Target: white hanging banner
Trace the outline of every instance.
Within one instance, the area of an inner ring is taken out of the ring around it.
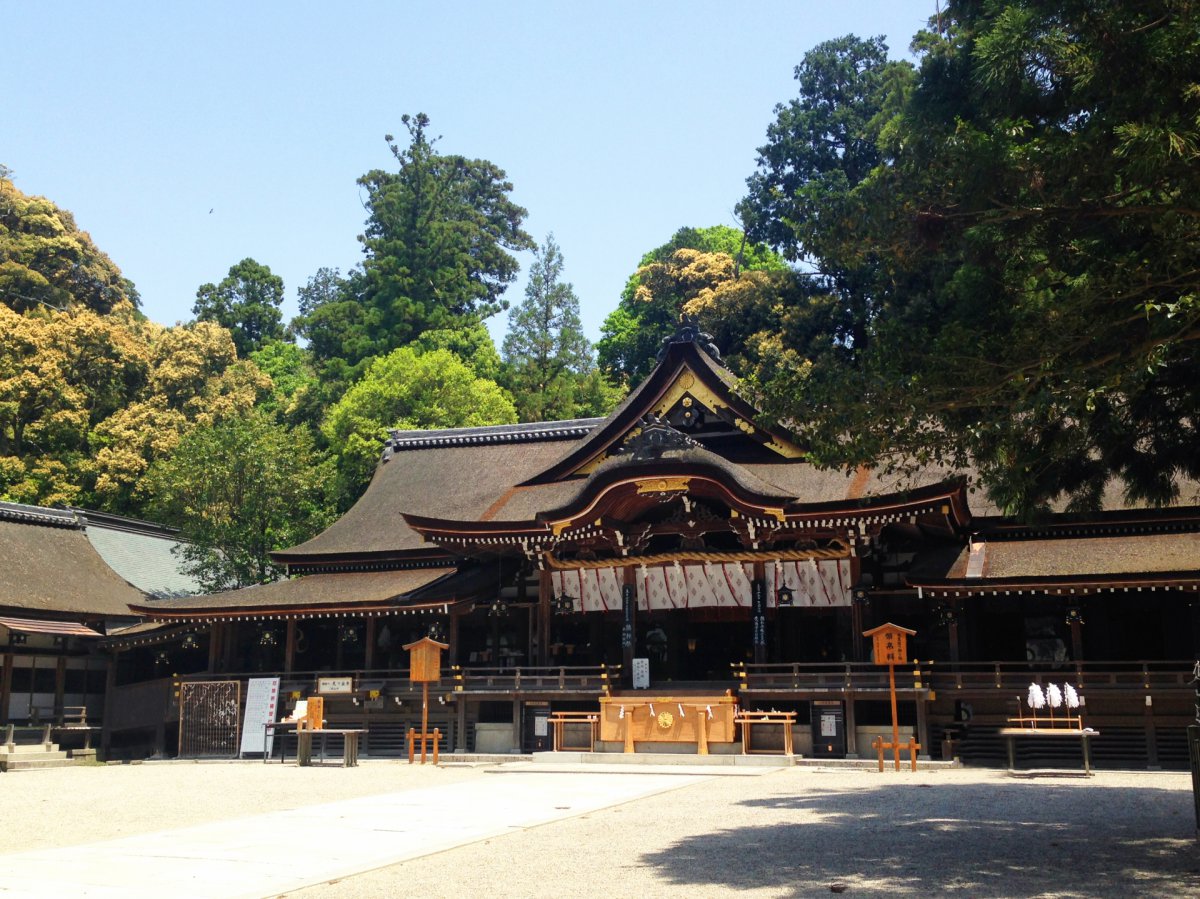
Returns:
[[[640,611],[652,611],[718,607],[750,607],[753,563],[697,563],[635,568],[634,580],[637,589],[637,606]],[[784,583],[793,590],[795,607],[825,608],[850,605],[850,560],[805,560],[768,563],[766,567],[768,603],[774,606],[777,588]],[[566,594],[579,600],[584,612],[620,611],[623,568],[593,568],[552,572],[552,588],[555,596]]]
[[[775,603],[778,587],[785,585],[793,591],[793,603],[795,607],[813,607],[822,608],[850,606],[851,582],[850,563],[848,559],[836,560],[823,560],[783,561],[766,565],[767,585],[770,602]]]

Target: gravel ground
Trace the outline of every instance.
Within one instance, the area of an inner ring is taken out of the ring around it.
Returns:
[[[419,897],[740,897],[744,898],[829,896],[840,885],[851,896],[1061,897],[1200,896],[1200,842],[1196,841],[1189,774],[1102,772],[1090,779],[1063,777],[1010,778],[1000,771],[968,769],[915,772],[793,768],[755,777],[717,777],[670,792],[288,894],[293,899]],[[467,768],[433,768],[379,761],[351,769],[232,763],[170,763],[91,767],[0,775],[0,807],[9,826],[0,829],[0,852],[79,843],[351,797],[486,777],[522,777]]]

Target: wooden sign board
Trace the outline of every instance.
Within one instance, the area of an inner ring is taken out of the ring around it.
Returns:
[[[881,665],[900,665],[907,664],[907,638],[915,634],[915,631],[894,624],[888,623],[864,632],[864,636],[873,638],[874,662]]]
[[[447,644],[440,643],[427,636],[413,643],[404,645],[404,649],[410,652],[410,683],[436,683],[440,681],[441,652],[449,648]]]
[[[302,726],[306,729],[315,730],[320,730],[324,728],[324,700],[320,697],[310,697],[307,701],[305,717],[305,722]]]

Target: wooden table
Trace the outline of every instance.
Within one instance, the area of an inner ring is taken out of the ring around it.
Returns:
[[[1017,727],[1008,727],[999,729],[999,735],[1005,738],[1007,747],[1009,773],[1016,771],[1015,758],[1015,741],[1017,737],[1032,737],[1036,738],[1057,737],[1075,737],[1081,740],[1083,763],[1085,775],[1091,776],[1089,739],[1100,733],[1089,728]]]
[[[554,751],[593,751],[595,743],[598,737],[600,716],[598,712],[583,712],[559,711],[551,713],[549,720],[554,729],[553,744]],[[584,723],[589,724],[589,742],[585,745],[564,745],[564,730],[567,724]]]
[[[783,755],[794,755],[792,727],[798,713],[787,711],[772,711],[742,710],[735,717],[735,723],[741,724],[742,754],[774,754],[774,750],[756,750],[752,748],[751,731],[754,725],[763,724],[781,726],[783,731]]]
[[[283,736],[294,734],[297,740],[297,765],[309,767],[312,763],[313,735],[320,735],[318,761],[324,763],[326,755],[326,746],[328,735],[341,735],[343,739],[343,766],[348,767],[358,766],[359,736],[367,733],[367,729],[333,728],[312,729],[308,728],[295,729],[295,725],[285,722],[266,723],[264,731],[264,747],[266,743],[266,736],[272,731],[283,730]],[[286,747],[281,741],[280,759],[282,763],[286,761]],[[270,756],[264,752],[264,763]]]

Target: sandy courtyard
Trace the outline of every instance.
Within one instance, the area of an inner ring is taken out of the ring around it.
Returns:
[[[487,897],[680,896],[799,897],[829,895],[839,887],[852,896],[1200,896],[1200,843],[1195,838],[1190,776],[1185,773],[1103,772],[1091,779],[1067,777],[1010,778],[1002,771],[972,769],[907,772],[790,768],[758,776],[714,777],[637,800],[492,838],[292,893],[296,897],[483,896]],[[255,762],[106,765],[0,775],[5,827],[0,828],[0,853],[68,846],[384,793],[524,775],[477,768],[432,768],[376,760],[351,769],[260,764]],[[320,852],[321,835],[314,832],[311,845],[294,850]],[[4,894],[3,859],[0,855],[0,895]]]

